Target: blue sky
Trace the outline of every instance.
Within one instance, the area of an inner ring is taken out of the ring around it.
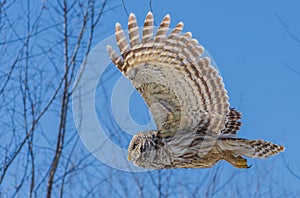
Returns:
[[[243,125],[237,136],[252,139],[264,139],[286,146],[286,151],[279,155],[265,160],[249,159],[252,168],[245,170],[236,169],[226,162],[222,162],[210,169],[189,169],[154,171],[143,173],[131,173],[114,169],[97,160],[93,157],[86,157],[89,153],[84,144],[80,142],[76,148],[70,148],[71,142],[78,137],[74,126],[72,114],[68,114],[68,140],[66,144],[67,149],[63,157],[68,157],[70,151],[74,152],[74,163],[84,158],[89,166],[78,170],[74,175],[70,175],[69,190],[65,194],[79,196],[80,191],[85,196],[86,191],[97,197],[98,193],[102,194],[109,193],[116,197],[123,195],[135,195],[141,191],[137,183],[143,185],[143,192],[146,197],[149,192],[157,191],[158,182],[163,181],[162,191],[168,192],[171,197],[191,197],[191,192],[201,196],[208,192],[215,192],[209,195],[218,197],[227,196],[247,195],[251,197],[275,197],[279,196],[296,197],[300,195],[300,159],[299,150],[300,128],[300,30],[299,22],[300,16],[300,0],[282,1],[278,0],[228,1],[185,1],[157,0],[152,2],[152,9],[157,25],[166,14],[171,14],[171,28],[181,21],[185,24],[184,31],[191,31],[193,35],[209,52],[216,63],[223,78],[230,100],[231,106],[241,111],[243,115],[242,119]],[[96,98],[96,109],[98,113],[100,123],[106,123],[106,133],[115,135],[110,139],[121,147],[127,149],[131,136],[121,130],[111,118],[110,99],[102,96],[103,87],[111,94],[113,85],[121,75],[112,63],[99,83]],[[58,128],[58,103],[54,104],[53,110],[43,117],[40,128],[41,134],[37,134],[37,148],[36,152],[38,163],[44,165],[36,172],[47,175],[48,165],[53,156],[49,157],[44,155],[44,151],[55,149],[56,132]],[[127,27],[127,16],[121,0],[109,1],[96,33],[93,48],[108,37],[114,35],[115,23],[119,22],[123,28]],[[61,39],[61,26],[62,15],[48,15],[47,11],[42,21],[44,27],[56,25],[50,32],[46,31],[32,43],[33,52],[40,52],[40,46],[48,48],[49,43],[54,44]],[[63,45],[59,45],[52,53],[39,56],[30,63],[33,69],[41,67],[46,70],[61,69]],[[129,104],[131,108],[130,112],[137,123],[144,124],[149,122],[148,110],[139,94],[134,93]],[[127,12],[134,12],[141,27],[144,19],[150,8],[149,0],[124,0]],[[17,20],[21,12],[12,13],[14,23],[21,36],[27,36],[25,20]],[[18,183],[14,178],[14,174],[23,173],[17,163],[11,177],[8,177],[6,185],[11,188],[10,183]],[[32,3],[32,16],[36,16],[41,5]],[[58,82],[61,76],[57,76],[54,71],[52,75],[44,76],[45,79],[54,78],[53,82]],[[18,7],[27,7],[20,1],[14,8],[24,10]],[[57,4],[50,1],[42,1],[52,5],[52,10]],[[12,57],[4,57],[2,61],[6,64]],[[18,42],[12,45],[14,55],[15,46],[20,46]],[[42,186],[38,192],[44,192],[46,188]],[[90,189],[102,189],[99,193]],[[60,168],[64,169],[64,158]],[[80,180],[71,180],[77,176]],[[81,24],[74,24],[73,29]],[[36,179],[43,182],[44,178]],[[58,172],[57,179],[62,174]],[[55,191],[60,191],[58,186]],[[14,34],[8,36],[14,38]]]

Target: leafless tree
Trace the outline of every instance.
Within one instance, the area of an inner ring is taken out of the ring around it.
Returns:
[[[46,1],[48,2],[16,1],[2,1],[0,5],[1,51],[1,63],[2,67],[0,75],[1,82],[0,87],[1,107],[1,142],[1,156],[3,156],[0,175],[1,194],[9,194],[13,196],[24,193],[28,193],[30,197],[38,195],[43,192],[47,192],[47,198],[54,194],[58,194],[62,197],[64,192],[68,192],[66,186],[72,187],[70,177],[73,183],[80,181],[80,172],[88,166],[93,166],[93,160],[89,160],[90,155],[78,157],[82,152],[77,148],[81,143],[74,128],[70,114],[70,101],[75,75],[83,59],[90,52],[95,36],[95,31],[99,31],[101,20],[105,12],[112,11],[117,5],[109,5],[105,0],[100,2],[92,0],[86,1]],[[49,119],[53,119],[48,127],[47,125]]]

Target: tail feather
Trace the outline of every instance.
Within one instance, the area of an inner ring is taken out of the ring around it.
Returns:
[[[223,150],[228,150],[238,154],[244,156],[252,158],[266,158],[270,156],[273,156],[285,150],[284,146],[279,145],[269,142],[262,140],[250,140],[239,138],[223,138],[219,140],[218,141],[218,146]]]

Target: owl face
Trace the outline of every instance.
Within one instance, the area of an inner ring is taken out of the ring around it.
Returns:
[[[137,135],[134,135],[129,145],[128,150],[128,160],[131,161],[131,160],[135,162],[136,161],[141,157],[141,149],[143,141],[141,137],[140,138],[140,134],[135,134]]]
[[[129,145],[128,150],[128,160],[131,161],[131,159],[134,163],[135,164],[141,166],[145,163],[145,158],[149,158],[149,154],[151,157],[151,155],[155,150],[155,148],[157,148],[156,142],[153,140],[157,139],[157,131],[148,131],[146,132],[138,133],[135,135],[133,137]]]

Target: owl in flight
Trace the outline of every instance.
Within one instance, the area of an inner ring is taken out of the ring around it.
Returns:
[[[221,160],[225,160],[237,168],[249,168],[247,161],[244,157],[257,158],[266,158],[284,151],[284,147],[262,140],[251,140],[239,138],[236,135],[241,126],[241,113],[234,109],[229,107],[228,97],[221,77],[218,72],[210,63],[210,58],[203,55],[204,49],[193,36],[190,32],[182,33],[183,23],[178,23],[174,29],[169,29],[170,15],[165,15],[154,36],[154,19],[150,11],[145,18],[141,39],[135,15],[130,13],[128,24],[129,43],[119,23],[116,24],[116,39],[121,56],[108,45],[107,48],[110,58],[120,71],[127,77],[142,96],[151,111],[158,129],[137,133],[132,139],[128,148],[128,159],[133,161],[136,166],[152,169],[177,168],[209,168]]]

